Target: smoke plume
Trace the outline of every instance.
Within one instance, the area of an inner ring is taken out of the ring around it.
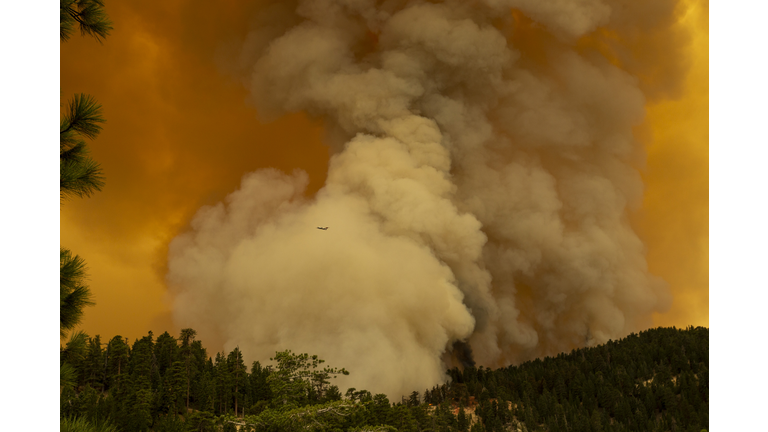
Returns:
[[[644,189],[638,170],[643,160],[642,148],[633,136],[633,128],[642,123],[646,97],[673,92],[678,63],[665,81],[621,43],[642,45],[641,34],[679,38],[673,27],[676,5],[671,1],[585,0],[381,1],[367,0],[306,0],[274,3],[261,10],[235,64],[245,73],[254,104],[266,119],[301,110],[324,120],[332,153],[326,184],[313,198],[305,198],[306,173],[269,170],[250,173],[224,203],[200,209],[188,230],[170,244],[168,281],[175,293],[175,318],[181,325],[195,327],[201,336],[223,340],[226,350],[238,346],[253,359],[265,359],[283,348],[316,354],[353,373],[338,383],[385,393],[394,398],[444,382],[446,365],[502,366],[580,346],[598,344],[649,326],[652,313],[666,310],[670,300],[665,283],[648,272],[644,246],[627,221],[628,212],[639,207]]]

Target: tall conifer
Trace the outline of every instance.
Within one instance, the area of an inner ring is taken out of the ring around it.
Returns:
[[[99,123],[105,122],[101,114],[101,106],[90,96],[78,93],[69,103],[60,123],[60,198],[89,196],[103,187],[104,179],[99,165],[88,156],[88,151],[84,138],[95,139],[101,130]],[[62,338],[81,321],[83,308],[93,304],[89,288],[85,282],[87,278],[86,267],[83,259],[66,248],[60,248],[60,334]],[[82,34],[94,36],[100,43],[112,28],[101,0],[60,0],[60,38],[62,42],[68,40],[75,26],[79,26]]]

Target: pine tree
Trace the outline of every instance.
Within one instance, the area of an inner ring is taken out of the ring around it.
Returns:
[[[457,417],[457,427],[460,432],[468,432],[470,423],[469,417],[466,414],[463,405],[461,405]]]
[[[101,107],[89,96],[80,93],[72,99],[60,123],[60,199],[73,196],[86,197],[103,188],[104,180],[100,168],[88,155],[88,150],[83,138],[95,139],[101,129],[99,123],[105,122],[101,115]],[[87,277],[85,264],[83,259],[66,248],[60,248],[60,334],[62,338],[81,321],[84,307],[94,305],[89,288],[85,283]],[[83,35],[90,34],[100,42],[102,38],[107,36],[112,27],[100,0],[60,0],[60,40],[66,42],[77,22]]]
[[[175,416],[179,414],[184,406],[184,401],[186,389],[186,380],[184,364],[180,361],[174,361],[170,368],[166,369],[158,396],[158,406],[161,411]]]
[[[212,432],[216,430],[215,416],[212,413],[203,411],[196,411],[187,418],[185,422],[186,428],[185,430],[189,432]]]
[[[232,398],[232,376],[224,353],[217,353],[215,360],[214,366],[216,385],[216,401],[218,409],[217,411],[219,415],[228,413],[230,405],[230,401]]]
[[[122,425],[125,429],[135,431],[147,431],[152,423],[151,409],[153,400],[153,394],[151,389],[145,388],[134,389],[124,404],[125,411],[123,415],[125,421]]]
[[[266,402],[273,398],[267,381],[267,377],[269,374],[269,370],[261,366],[260,362],[256,361],[252,365],[249,377],[250,382],[251,400],[255,403],[262,401]]]
[[[104,361],[104,353],[101,347],[100,336],[96,335],[94,338],[90,338],[88,344],[88,351],[87,351],[84,363],[84,381],[89,385],[95,389],[101,391],[104,389],[105,368]]]
[[[419,425],[408,406],[403,404],[400,404],[392,409],[392,421],[391,425],[395,427],[400,432],[419,432]]]
[[[170,368],[175,361],[179,359],[177,340],[166,331],[158,337],[155,343],[154,354],[157,361],[159,372],[161,376],[165,375],[166,370]]]
[[[180,339],[181,343],[181,352],[184,359],[186,370],[187,389],[186,396],[186,409],[189,410],[190,387],[192,368],[191,364],[192,360],[192,350],[191,343],[194,339],[196,335],[196,331],[190,328],[181,329]]]
[[[372,404],[370,405],[372,425],[385,425],[391,423],[391,409],[389,401],[386,395],[382,394],[376,394],[373,398]]]
[[[148,335],[139,340],[135,341],[130,351],[129,364],[129,371],[132,376],[132,381],[138,388],[145,389],[151,389],[151,378],[154,365],[153,351],[154,345],[152,332],[150,331]]]
[[[337,385],[330,385],[323,396],[320,402],[324,402],[337,401],[342,400],[342,395]]]
[[[122,381],[126,373],[130,349],[121,336],[118,335],[111,339],[107,346],[106,359],[107,366],[106,377],[106,383],[109,388],[115,388],[119,390]]]
[[[216,392],[215,379],[213,375],[213,366],[207,368],[200,373],[194,383],[194,405],[197,410],[204,411],[213,412],[214,410],[216,399]]]
[[[232,380],[234,387],[232,391],[234,398],[234,408],[236,416],[242,410],[248,390],[247,385],[248,380],[247,369],[244,363],[242,353],[237,346],[227,357],[227,361]]]
[[[407,401],[407,405],[410,407],[414,407],[419,405],[420,403],[420,396],[418,391],[413,391],[410,395]]]
[[[203,374],[207,371],[211,374],[213,370],[213,364],[207,353],[207,351],[202,345],[202,341],[194,340],[191,345],[190,379],[190,408],[204,406],[207,402],[205,397],[198,397],[198,391],[199,387],[198,383],[202,378]]]

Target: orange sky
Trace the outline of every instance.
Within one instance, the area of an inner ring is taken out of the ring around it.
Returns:
[[[691,29],[691,67],[682,88],[683,95],[679,99],[649,104],[647,122],[651,132],[650,139],[645,140],[649,166],[643,176],[647,187],[642,211],[637,216],[635,225],[648,246],[648,260],[651,271],[661,276],[669,283],[673,293],[673,305],[669,312],[655,317],[655,323],[662,326],[709,325],[709,78],[709,66],[708,8],[700,2],[688,2],[693,6],[685,13],[680,22],[683,27]]]
[[[90,269],[90,287],[97,305],[86,309],[81,328],[90,334],[110,338],[117,334],[133,339],[148,332],[178,334],[179,329],[172,323],[164,279],[167,244],[185,225],[202,204],[213,204],[238,187],[241,176],[258,168],[275,167],[288,172],[296,168],[309,172],[311,193],[324,183],[328,159],[321,125],[298,113],[264,125],[257,120],[256,111],[245,102],[247,92],[239,83],[219,72],[215,60],[219,44],[246,35],[251,8],[228,1],[217,2],[215,7],[202,8],[190,2],[137,0],[107,3],[107,12],[114,23],[114,30],[101,46],[94,38],[75,36],[61,46],[61,86],[62,102],[79,92],[91,94],[102,104],[107,121],[101,134],[89,147],[106,174],[107,187],[89,199],[70,199],[61,208],[61,245],[84,257]],[[708,202],[708,9],[696,6],[680,17],[681,28],[690,29],[694,39],[686,50],[693,58],[679,98],[672,100],[658,98],[648,103],[648,123],[637,130],[648,151],[648,162],[643,174],[647,187],[644,208],[633,216],[633,223],[648,246],[649,268],[668,282],[675,298],[670,312],[656,317],[657,325],[709,325]]]

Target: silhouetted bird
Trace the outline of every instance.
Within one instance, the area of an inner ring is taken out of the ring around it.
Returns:
[[[317,227],[317,229],[323,230],[327,230],[329,228],[327,227]]]

